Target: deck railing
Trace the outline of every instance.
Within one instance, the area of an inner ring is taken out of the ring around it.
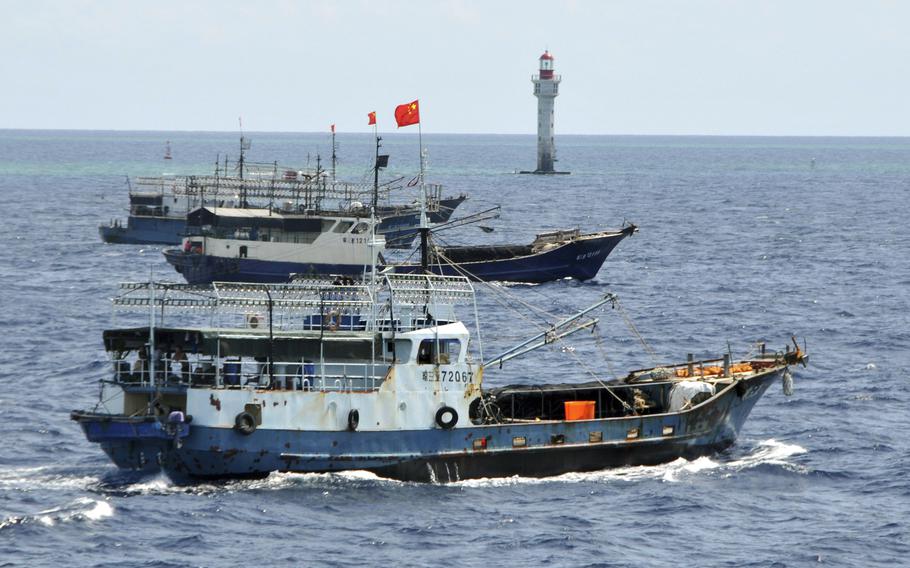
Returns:
[[[241,388],[300,391],[337,392],[349,392],[372,391],[380,387],[388,371],[389,362],[328,363],[322,364],[308,360],[274,361],[270,370],[267,362],[251,361],[227,357],[220,360],[216,358],[199,358],[192,362],[165,358],[155,362],[154,377],[150,371],[148,362],[144,360],[130,362],[126,358],[112,359],[114,382],[142,389],[167,388]]]

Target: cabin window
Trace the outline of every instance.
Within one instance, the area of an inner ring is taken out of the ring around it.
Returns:
[[[356,225],[351,232],[353,234],[361,234],[367,231],[369,227],[367,223],[365,223],[361,222]]]
[[[247,258],[248,252],[247,245],[243,245],[239,247],[239,258]]]
[[[433,354],[435,345],[435,341],[431,339],[426,339],[421,341],[418,353],[418,357],[417,364],[432,364],[433,360]]]
[[[459,360],[461,348],[461,341],[458,339],[439,339],[439,364],[446,364],[455,363]]]
[[[352,227],[354,223],[350,221],[342,221],[337,224],[333,230],[333,232],[338,233],[345,233]]]
[[[461,343],[459,339],[448,339],[425,339],[421,341],[418,353],[418,364],[436,364],[445,365],[454,363],[458,361],[460,355]]]
[[[411,359],[412,342],[408,339],[396,339],[394,345],[394,356],[396,361],[401,362],[409,362]]]

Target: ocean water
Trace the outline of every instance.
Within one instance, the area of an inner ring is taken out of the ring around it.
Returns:
[[[609,290],[619,294],[624,312],[604,309],[598,336],[582,334],[485,375],[486,384],[587,380],[590,372],[608,376],[655,363],[731,351],[740,356],[758,339],[780,349],[793,334],[807,341],[812,363],[796,373],[796,393],[787,399],[776,386],[758,403],[734,448],[710,458],[541,479],[489,479],[437,485],[401,483],[359,472],[325,475],[274,474],[265,480],[179,486],[162,476],[143,477],[117,471],[68,417],[69,410],[93,406],[106,367],[100,332],[112,322],[109,300],[119,280],[176,279],[157,247],[104,245],[96,226],[126,214],[126,176],[208,172],[218,153],[236,155],[237,136],[218,133],[0,131],[0,189],[6,214],[0,226],[0,339],[0,566],[206,566],[245,565],[344,566],[883,566],[910,565],[910,232],[910,138],[559,137],[560,166],[571,176],[518,176],[515,170],[534,168],[534,136],[428,135],[429,179],[471,196],[459,214],[503,205],[491,235],[470,226],[444,234],[447,243],[524,242],[543,230],[576,226],[591,230],[635,222],[641,231],[618,246],[594,281],[561,281],[538,286],[478,287],[484,351],[491,354],[527,336],[544,318],[521,307],[527,303],[559,315],[587,305]],[[327,135],[254,133],[250,159],[304,165],[331,154]],[[340,134],[340,179],[368,180],[371,136]],[[414,176],[418,154],[416,134],[396,133],[383,136],[391,161],[388,177]],[[631,333],[622,314],[629,316],[654,355]],[[165,140],[171,140],[174,160],[162,161]]]

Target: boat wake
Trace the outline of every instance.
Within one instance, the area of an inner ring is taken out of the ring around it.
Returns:
[[[460,481],[454,484],[466,487],[488,487],[529,484],[595,482],[631,481],[654,480],[671,483],[684,481],[694,476],[709,474],[727,477],[742,471],[765,465],[770,465],[782,468],[788,471],[803,474],[809,473],[807,467],[787,461],[789,457],[805,453],[807,449],[794,444],[787,444],[770,439],[758,443],[750,454],[726,462],[721,458],[701,457],[691,461],[681,458],[669,463],[653,466],[633,466],[583,473],[571,473],[545,478],[512,477],[495,479],[487,478]]]
[[[352,471],[332,473],[274,473],[265,479],[228,481],[187,485],[175,483],[162,473],[151,476],[125,476],[119,473],[101,477],[89,475],[67,475],[51,467],[13,469],[0,472],[0,489],[28,491],[42,490],[81,489],[107,497],[128,497],[150,495],[192,494],[201,495],[225,492],[274,491],[302,489],[320,489],[326,491],[338,488],[350,489],[359,486],[398,486],[411,484],[381,477],[366,471]],[[720,457],[703,457],[689,461],[681,458],[669,463],[653,466],[634,466],[582,473],[571,473],[545,478],[512,477],[471,479],[444,484],[460,487],[493,487],[555,483],[596,483],[651,480],[670,483],[680,482],[706,475],[726,477],[761,466],[772,466],[791,473],[808,474],[808,468],[788,460],[808,450],[800,446],[769,439],[757,443],[746,455],[724,459]],[[97,520],[113,514],[113,508],[105,501],[83,497],[63,507],[46,510],[30,516],[6,518],[0,525],[0,529],[17,524],[37,523],[48,526],[72,520]]]
[[[682,482],[695,476],[716,475],[727,477],[742,471],[762,466],[771,466],[799,474],[807,474],[809,470],[804,466],[788,461],[790,457],[805,453],[806,449],[798,445],[779,442],[773,439],[757,442],[748,454],[730,459],[703,457],[689,461],[681,458],[669,463],[655,466],[634,466],[582,473],[571,473],[545,478],[510,477],[506,478],[481,478],[441,484],[462,487],[491,487],[532,484],[596,482],[595,483],[652,480],[672,483]],[[336,488],[350,489],[359,486],[399,486],[413,484],[380,477],[370,472],[356,470],[336,473],[274,473],[265,479],[255,480],[230,481],[223,484],[184,486],[173,484],[163,473],[151,480],[120,487],[117,491],[124,495],[184,493],[204,493],[224,491],[275,491],[301,489],[321,489],[326,491]]]

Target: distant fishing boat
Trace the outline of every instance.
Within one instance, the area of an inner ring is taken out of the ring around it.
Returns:
[[[98,227],[102,241],[113,244],[151,244],[180,245],[187,232],[187,214],[200,207],[246,207],[279,209],[285,212],[322,212],[367,217],[371,214],[366,203],[374,204],[379,221],[377,232],[386,236],[387,248],[408,248],[412,246],[420,220],[420,207],[416,204],[396,204],[387,199],[379,201],[377,188],[372,184],[350,183],[330,179],[318,157],[315,169],[279,167],[277,163],[251,162],[244,155],[250,147],[250,139],[241,137],[239,161],[230,169],[226,157],[223,164],[217,163],[213,175],[138,177],[129,184],[129,214],[126,221],[115,219]],[[467,199],[467,195],[443,196],[443,187],[437,184],[425,184],[420,187],[426,192],[425,210],[429,223],[447,222],[455,210]],[[392,188],[384,188],[382,192],[390,196]]]
[[[555,231],[539,234],[530,245],[492,245],[431,247],[429,263],[426,270],[434,274],[451,275],[463,275],[477,281],[501,281],[531,283],[541,283],[566,278],[585,280],[594,278],[609,255],[620,241],[636,232],[638,227],[631,224],[620,230],[582,234],[579,229]],[[419,263],[392,265],[396,273],[416,273],[425,270]]]
[[[137,178],[135,190],[130,182],[129,199],[129,213],[125,222],[117,218],[99,226],[99,234],[104,242],[114,244],[178,244],[186,227],[186,214],[191,207],[198,207],[201,203],[202,197],[184,192],[185,178],[165,175],[155,178]],[[211,201],[217,196],[210,196],[207,201]]]
[[[166,141],[165,153],[163,159],[167,160],[171,160],[172,158],[170,142]]]
[[[135,188],[129,191],[129,215],[126,221],[114,220],[98,228],[103,241],[113,244],[155,244],[178,245],[187,233],[187,214],[202,205],[225,208],[246,205],[277,203],[282,210],[314,211],[326,208],[328,200],[335,200],[346,207],[347,213],[359,216],[369,216],[369,208],[356,200],[356,196],[368,196],[372,188],[361,184],[331,183],[319,184],[312,175],[301,170],[288,170],[280,173],[280,178],[264,177],[241,180],[235,177],[207,176],[184,176],[139,177],[135,181]],[[386,236],[388,248],[407,248],[413,245],[420,219],[419,207],[413,204],[401,205],[381,204],[376,208],[379,221],[377,232]],[[431,186],[426,215],[430,223],[443,223],[449,220],[455,210],[468,198],[465,194],[443,198],[441,186]]]
[[[573,382],[571,369],[555,383],[483,389],[484,375],[513,358],[597,324],[586,316],[601,305],[618,301],[611,295],[497,356],[486,360],[479,340],[456,315],[456,306],[476,311],[473,287],[465,277],[387,275],[363,285],[322,278],[285,285],[217,284],[211,288],[157,283],[123,284],[113,307],[148,314],[148,325],[113,328],[102,335],[113,365],[102,379],[98,406],[70,413],[90,442],[97,443],[119,468],[163,471],[176,480],[263,477],[272,472],[332,472],[357,469],[405,481],[445,482],[484,477],[545,476],[631,465],[649,465],[712,454],[733,444],[752,408],[774,380],[791,384],[790,367],[807,359],[801,349],[771,352],[761,346],[756,355],[734,362],[731,357],[685,362],[630,372],[621,379]]]

